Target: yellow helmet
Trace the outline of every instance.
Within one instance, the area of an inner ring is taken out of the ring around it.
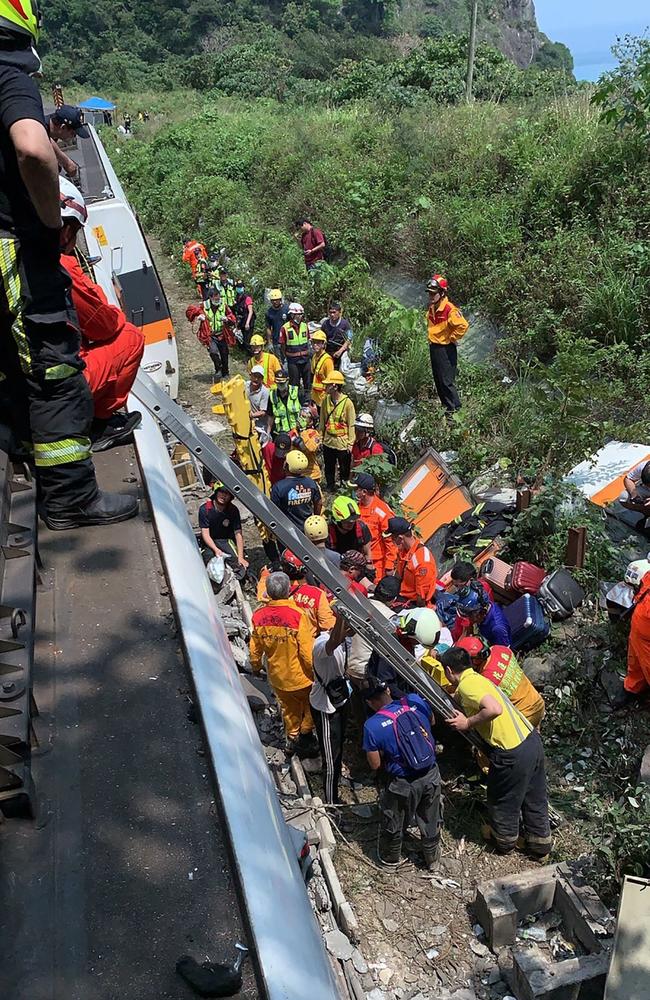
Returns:
[[[278,300],[282,300],[283,294],[281,289],[276,288],[270,290],[269,295],[269,300],[272,301]]]
[[[304,525],[304,533],[312,542],[326,541],[329,535],[329,530],[327,522],[325,518],[319,515],[312,515],[305,520]]]
[[[314,341],[326,343],[327,341],[327,336],[321,329],[317,329],[311,336],[311,340]]]
[[[37,0],[13,0],[0,0],[0,27],[18,35],[31,37],[34,42],[38,42],[41,24],[41,17]]]
[[[339,496],[333,501],[331,510],[333,520],[337,522],[360,517],[360,509],[358,503],[353,499],[346,496]]]
[[[339,371],[335,370],[325,379],[323,383],[325,386],[332,385],[345,385],[345,378],[343,374]]]
[[[293,450],[288,452],[285,459],[285,464],[290,474],[295,475],[299,475],[303,473],[307,470],[309,463],[307,458],[301,451]]]
[[[250,342],[250,346],[253,347],[259,346],[263,347],[265,343],[264,339],[260,334],[256,334],[251,337]]]

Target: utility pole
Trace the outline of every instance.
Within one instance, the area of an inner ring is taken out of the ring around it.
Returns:
[[[468,59],[466,85],[466,99],[467,103],[471,103],[473,99],[473,84],[474,68],[476,49],[476,43],[478,8],[478,0],[471,0],[472,9],[471,14]]]

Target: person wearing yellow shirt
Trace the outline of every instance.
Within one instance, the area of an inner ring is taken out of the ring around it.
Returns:
[[[335,369],[334,361],[326,350],[327,338],[325,333],[321,330],[316,330],[311,337],[311,343],[313,347],[313,354],[311,360],[312,386],[311,391],[311,400],[320,408],[326,393],[324,381]]]
[[[544,752],[540,734],[494,683],[474,671],[468,651],[454,647],[439,656],[447,678],[456,687],[455,696],[463,709],[446,721],[449,726],[460,733],[475,729],[485,741],[489,767],[487,779],[487,801],[489,824],[483,831],[485,837],[493,843],[499,853],[507,854],[517,846],[523,846],[529,854],[539,859],[548,855],[552,846],[549,818]],[[520,816],[523,820],[523,842],[519,838]]]
[[[545,701],[525,674],[514,653],[509,647],[500,645],[491,645],[481,636],[468,636],[458,640],[456,647],[467,651],[470,656],[473,668],[497,687],[528,720],[535,728],[539,727],[545,715]]]
[[[252,355],[248,362],[248,370],[250,374],[253,367],[258,366],[262,368],[264,373],[263,380],[263,385],[270,390],[276,385],[276,374],[281,369],[281,365],[278,359],[273,353],[264,350],[265,344],[264,338],[260,334],[256,334],[251,337],[250,344]]]
[[[342,391],[345,384],[345,378],[341,372],[333,371],[324,382],[326,394],[320,410],[320,428],[322,440],[324,469],[327,486],[332,493],[335,489],[336,468],[338,463],[340,480],[342,485],[346,484],[350,477],[352,445],[355,439],[354,427],[356,415],[353,401]]]
[[[447,294],[448,290],[448,281],[442,276],[438,274],[432,276],[427,285],[429,304],[427,315],[428,333],[431,366],[435,387],[441,402],[449,415],[461,408],[461,400],[455,385],[457,370],[457,344],[467,331],[469,325],[459,309],[449,301]]]

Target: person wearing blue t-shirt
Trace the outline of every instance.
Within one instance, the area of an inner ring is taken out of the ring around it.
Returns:
[[[479,582],[473,582],[466,591],[459,596],[457,607],[459,613],[470,622],[490,645],[500,645],[511,647],[512,637],[509,624],[501,607],[495,603],[491,601],[485,590]]]
[[[366,701],[374,713],[364,724],[363,745],[370,768],[376,772],[381,772],[382,786],[379,803],[380,815],[377,850],[379,864],[394,869],[400,862],[403,831],[414,819],[420,831],[425,866],[432,871],[440,858],[440,836],[442,823],[441,800],[441,779],[435,756],[435,741],[431,731],[432,709],[418,694],[411,694],[398,701],[393,699],[389,687],[375,678],[369,678],[369,686],[365,693]],[[414,769],[410,764],[398,739],[396,716],[408,714],[421,745],[430,748],[430,756],[423,769]]]

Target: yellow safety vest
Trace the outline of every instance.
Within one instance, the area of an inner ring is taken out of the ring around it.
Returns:
[[[344,418],[346,407],[350,397],[342,393],[342,397],[334,405],[328,396],[323,403],[325,407],[325,432],[335,437],[342,437],[348,434],[348,426],[347,422]]]

